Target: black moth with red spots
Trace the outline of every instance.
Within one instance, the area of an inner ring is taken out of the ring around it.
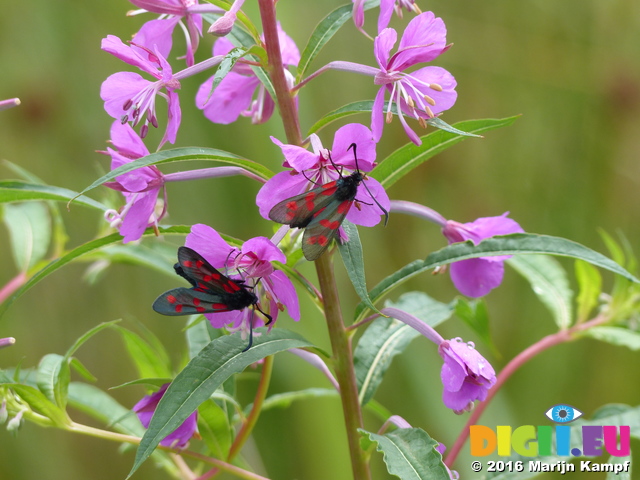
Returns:
[[[191,283],[192,288],[181,287],[170,290],[160,295],[153,304],[153,309],[160,314],[173,316],[223,312],[242,309],[252,306],[260,311],[257,306],[258,300],[257,296],[249,290],[243,281],[231,279],[222,274],[208,263],[201,255],[189,248],[184,246],[178,248],[178,263],[173,266],[177,273]],[[262,312],[268,320],[267,325],[271,320],[270,316]]]
[[[332,239],[337,237],[339,229],[355,200],[358,187],[365,177],[361,171],[357,170],[348,176],[341,176],[335,181],[330,182],[276,204],[269,212],[269,219],[282,224],[289,225],[293,228],[305,228],[302,243],[303,254],[307,260],[313,261],[320,257],[328,247]],[[369,192],[372,199],[387,217],[388,213]],[[353,148],[357,166],[357,160],[355,143],[348,148]]]

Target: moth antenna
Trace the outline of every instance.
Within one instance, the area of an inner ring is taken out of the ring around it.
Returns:
[[[362,184],[365,188],[372,199],[375,203],[380,209],[383,213],[385,217],[384,225],[386,226],[388,222],[389,215],[387,210],[383,208],[377,200],[372,194],[363,178]],[[357,171],[360,171],[358,164],[357,151],[357,145],[354,141],[349,147],[348,150],[353,149],[355,163]],[[361,202],[364,203],[366,202]]]
[[[319,186],[318,182],[316,182],[308,177],[306,175],[303,169],[301,172],[305,179],[306,179],[311,183],[312,183],[317,186]]]
[[[357,144],[354,142],[349,146],[347,150],[353,149],[354,157],[356,168],[357,171],[360,171],[358,164],[357,151]]]
[[[340,177],[344,176],[343,175],[343,165],[342,167],[341,165],[339,170],[338,167],[334,162],[331,155],[331,152],[329,152],[329,159],[331,163],[335,170],[339,172]]]

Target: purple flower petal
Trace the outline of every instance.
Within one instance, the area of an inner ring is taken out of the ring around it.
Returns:
[[[256,198],[256,203],[259,208],[259,212],[262,217],[269,220],[269,212],[274,206],[282,201],[302,193],[309,182],[302,174],[292,175],[289,171],[278,173],[268,181],[259,191]]]
[[[191,229],[185,240],[185,245],[199,253],[203,257],[215,268],[223,268],[229,256],[230,252],[237,249],[231,246],[220,236],[218,232],[208,225],[202,224],[194,224]]]
[[[380,0],[380,11],[378,19],[378,31],[379,33],[387,27],[389,23],[395,6],[396,0]]]
[[[173,30],[181,18],[175,15],[174,17],[166,19],[150,20],[145,23],[132,39],[132,43],[146,47],[152,50],[156,48],[163,57],[168,57],[171,51],[172,45],[172,38]]]
[[[424,12],[411,20],[407,26],[401,38],[397,53],[393,57],[391,62],[393,66],[392,70],[401,71],[418,63],[428,62],[433,60],[442,53],[446,46],[446,27],[441,18],[435,18],[433,12]]]
[[[427,95],[435,101],[435,105],[428,104],[432,112],[436,115],[450,108],[455,104],[457,97],[457,93],[455,90],[457,83],[454,77],[446,70],[440,67],[434,66],[428,66],[411,73],[408,78],[412,80],[412,84],[422,95],[418,96],[415,91],[409,89],[409,93],[413,98],[417,106],[425,102],[424,95]],[[430,84],[434,83],[439,85],[442,89],[441,91],[435,90],[423,84]],[[429,117],[418,110],[422,117]],[[405,103],[405,111],[410,112]]]
[[[382,86],[376,95],[374,102],[372,113],[372,117],[371,128],[375,143],[379,142],[381,138],[385,121],[384,103],[384,99],[386,88],[385,86]]]
[[[137,197],[131,206],[122,223],[118,230],[123,237],[123,243],[138,240],[150,224],[150,219],[154,212],[159,190],[158,188],[147,192],[128,194],[126,195],[137,195]]]
[[[279,41],[283,64],[286,66],[297,66],[299,62],[300,58],[300,53],[297,46],[293,40],[287,35],[281,27],[279,21],[277,25],[278,35],[278,39]]]
[[[142,140],[134,130],[128,123],[123,124],[118,119],[112,123],[110,131],[110,138],[112,143],[118,151],[118,153],[130,159],[136,159],[148,155],[150,153]],[[117,168],[120,164],[115,167],[112,163],[112,169]]]
[[[301,172],[315,167],[319,161],[319,155],[314,152],[310,152],[306,149],[295,145],[284,144],[274,137],[270,137],[273,142],[280,147],[285,158],[287,167],[293,169],[297,172]]]
[[[374,226],[381,222],[381,215],[384,215],[379,206],[374,202],[364,186],[364,182],[373,196],[388,213],[390,206],[390,200],[384,188],[378,181],[372,178],[369,178],[363,182],[358,186],[358,190],[356,195],[356,199],[362,202],[359,210],[354,204],[347,214],[346,219],[355,224],[368,227]],[[365,202],[369,203],[369,205],[364,203]]]
[[[177,134],[181,121],[181,111],[178,94],[173,91],[167,91],[168,99],[168,117],[167,128],[158,148],[161,148],[167,141],[173,144],[176,140]]]
[[[241,252],[244,254],[252,253],[260,260],[266,262],[278,261],[282,263],[286,262],[286,257],[282,251],[266,237],[255,237],[248,240],[242,245]]]
[[[292,319],[296,321],[300,321],[300,311],[299,302],[295,288],[289,278],[281,270],[276,270],[269,276],[267,284],[268,288],[272,293],[274,298],[275,298],[287,308],[287,312]]]
[[[148,53],[139,48],[126,45],[117,37],[109,34],[105,39],[102,40],[101,49],[115,56],[121,60],[129,64],[137,67],[155,77],[159,79],[157,64],[150,61],[148,57]]]
[[[209,78],[206,82],[201,85],[196,96],[196,106],[203,111],[206,118],[215,123],[222,124],[229,124],[237,120],[241,113],[249,108],[256,88],[259,84],[259,80],[255,77],[247,77],[231,71],[227,75],[220,83],[211,97],[211,90],[214,77]]]
[[[139,92],[144,89],[152,83],[136,73],[130,72],[119,72],[109,76],[102,84],[100,92],[100,96],[105,103],[104,107],[106,112],[113,118],[120,120],[126,113],[123,107],[129,101]]]
[[[397,40],[397,34],[394,29],[386,28],[374,39],[374,54],[380,67],[383,71],[387,71],[389,62],[390,52]]]
[[[244,310],[233,310],[228,312],[208,313],[204,314],[210,323],[213,328],[223,328],[228,325],[233,325],[233,327],[239,327],[242,323],[244,316]]]
[[[450,265],[450,273],[452,281],[458,290],[464,295],[474,298],[482,297],[501,284],[503,278],[504,270],[503,262],[488,261],[487,259],[492,257],[481,257],[455,262]]]
[[[353,149],[348,150],[351,144],[355,143],[357,148],[358,160],[358,166],[361,171],[367,172],[373,169],[373,165],[376,159],[376,143],[373,138],[372,130],[361,124],[355,123],[351,123],[340,128],[336,131],[331,152],[334,163],[344,166],[352,170],[356,168]]]

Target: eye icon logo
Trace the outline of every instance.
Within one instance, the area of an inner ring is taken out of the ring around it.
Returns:
[[[565,424],[573,421],[583,415],[581,411],[569,405],[563,404],[557,404],[559,405],[552,406],[545,414],[549,419],[556,423]]]

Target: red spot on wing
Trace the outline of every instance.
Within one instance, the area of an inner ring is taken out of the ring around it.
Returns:
[[[298,208],[298,206],[296,202],[295,201],[291,201],[286,204],[286,208],[290,211],[295,212]]]
[[[228,308],[226,304],[220,303],[213,303],[212,306],[214,309],[219,310],[223,310]]]
[[[206,312],[204,311],[207,310],[203,307],[200,306],[196,307],[196,311],[200,313]]]
[[[324,247],[325,246],[328,244],[328,239],[327,237],[323,235],[319,235],[317,238],[317,243],[322,246]]]
[[[349,210],[353,201],[345,200],[338,206],[337,211],[340,214],[344,214],[348,213]]]
[[[217,273],[212,273],[211,275],[211,279],[212,278],[216,280],[219,280],[221,278],[221,274]]]
[[[201,301],[199,298],[194,297],[193,299],[193,303],[196,307],[200,305]]]
[[[333,230],[337,229],[340,225],[340,221],[331,221],[328,219],[323,219],[319,221],[320,225],[326,228]]]
[[[238,284],[232,281],[228,283],[231,287],[233,291],[239,291],[241,288]]]
[[[167,294],[166,299],[170,304],[172,304],[176,303],[177,300],[175,296],[172,295],[168,295]]]
[[[201,269],[202,267],[205,263],[201,260],[197,260],[196,263],[196,267],[197,269]]]
[[[305,199],[306,205],[307,210],[311,211],[314,209],[315,205],[314,201],[316,197],[316,193],[310,192],[305,195]]]
[[[178,313],[182,312],[183,308],[183,305],[181,304],[175,306],[175,311]]]
[[[210,275],[204,275],[203,277],[203,281],[207,282],[211,282],[212,278],[212,276]]]
[[[337,189],[336,182],[334,181],[323,185],[320,187],[324,190],[320,193],[326,196],[333,195]]]
[[[189,260],[184,260],[183,263],[184,267],[191,268],[192,268],[193,264],[193,262]]]
[[[233,293],[233,290],[229,283],[223,285],[223,289],[228,293]]]

